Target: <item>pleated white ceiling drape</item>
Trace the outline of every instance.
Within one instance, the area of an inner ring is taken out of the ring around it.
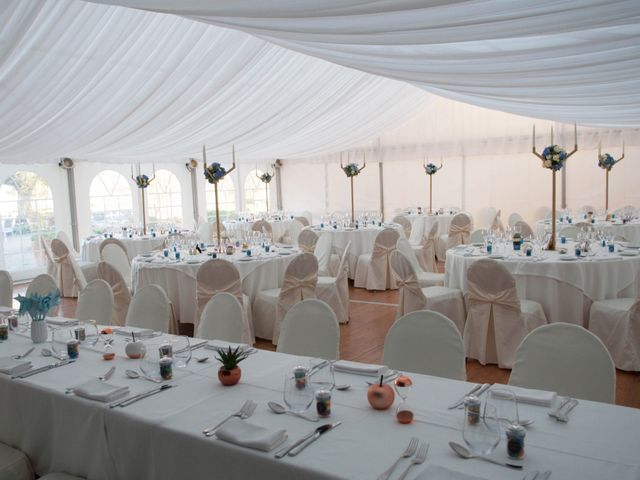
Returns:
[[[342,150],[369,139],[402,120],[435,97],[413,86],[340,66],[289,50],[241,32],[217,27],[175,16],[70,0],[19,1],[0,1],[0,163],[46,163],[62,156],[106,162],[148,161],[173,162],[192,156],[199,158],[203,142],[207,143],[209,158],[230,161],[230,145],[235,142],[238,161],[310,156]]]
[[[90,0],[100,3],[113,4],[179,15],[199,21],[241,30],[293,50],[364,71],[409,82],[435,94],[493,109],[550,120],[596,126],[640,126],[640,2],[636,0],[458,0],[326,0],[317,1],[265,0],[221,1],[197,0]]]

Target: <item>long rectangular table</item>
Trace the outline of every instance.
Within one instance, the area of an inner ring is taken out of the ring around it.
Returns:
[[[399,456],[413,435],[431,444],[426,463],[413,469],[407,478],[416,478],[431,464],[489,479],[522,479],[527,469],[553,470],[552,479],[640,479],[640,410],[582,400],[566,425],[548,418],[547,408],[520,404],[520,416],[536,421],[527,432],[524,471],[516,471],[480,461],[459,459],[448,447],[448,441],[462,442],[463,410],[447,410],[447,406],[471,389],[469,383],[415,374],[410,375],[415,383],[409,399],[417,418],[411,425],[400,425],[395,419],[395,406],[386,411],[374,411],[367,403],[365,382],[369,377],[336,373],[337,384],[352,383],[351,390],[333,392],[331,421],[342,420],[342,425],[330,432],[299,455],[276,460],[272,454],[228,444],[214,437],[206,439],[200,432],[240,408],[246,399],[256,400],[258,408],[248,421],[267,428],[288,430],[289,444],[319,425],[288,415],[276,415],[267,408],[267,400],[282,402],[283,373],[298,363],[308,364],[310,359],[260,350],[242,363],[242,381],[234,387],[223,387],[217,380],[218,363],[213,360],[214,352],[198,348],[193,355],[212,357],[208,363],[191,363],[174,376],[175,387],[125,408],[109,409],[108,405],[65,394],[65,389],[105,372],[112,365],[118,368],[110,383],[129,386],[132,394],[148,390],[156,384],[140,379],[128,379],[123,371],[138,368],[139,362],[123,357],[124,339],[115,335],[117,358],[110,362],[102,360],[100,345],[95,349],[84,343],[77,362],[23,379],[13,379],[0,373],[0,441],[25,451],[39,474],[58,470],[92,479],[168,479],[231,478],[290,479],[376,478]],[[21,353],[32,345],[31,341],[12,332],[9,340],[0,344],[0,357]],[[53,362],[39,355],[39,345],[30,358],[35,367]],[[504,438],[494,455],[507,460]]]

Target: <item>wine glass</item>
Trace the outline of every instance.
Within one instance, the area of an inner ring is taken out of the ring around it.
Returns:
[[[500,423],[497,419],[496,406],[485,404],[484,415],[480,416],[476,411],[470,411],[469,406],[465,406],[465,415],[463,427],[463,440],[472,452],[477,455],[488,455],[492,453],[499,444],[501,437]]]
[[[519,420],[518,409],[516,397],[512,390],[496,388],[489,390],[485,405],[485,419],[487,415],[486,411],[487,407],[494,407],[496,414],[496,420],[503,425],[518,424]]]
[[[334,370],[333,363],[329,362],[318,368],[314,369],[314,364],[321,365],[317,362],[311,361],[311,365],[309,379],[311,386],[314,391],[323,390],[333,390],[335,383]]]
[[[177,368],[185,368],[191,360],[192,356],[192,352],[190,342],[188,336],[179,336],[171,338],[173,357],[174,366]]]
[[[160,364],[161,354],[159,349],[160,343],[156,343],[151,345],[146,345],[146,354],[140,359],[139,366],[144,376],[150,379],[157,381],[163,380],[160,374]]]
[[[295,413],[303,413],[309,409],[313,402],[315,393],[305,373],[304,377],[296,377],[292,369],[289,369],[285,375],[284,381],[283,400],[290,410]],[[300,369],[296,366],[296,370]]]

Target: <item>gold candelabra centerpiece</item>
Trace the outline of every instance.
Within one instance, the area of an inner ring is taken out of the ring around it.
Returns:
[[[542,160],[543,167],[552,170],[552,201],[551,236],[547,245],[547,250],[555,250],[556,232],[556,173],[564,167],[567,159],[577,152],[578,148],[577,139],[577,124],[574,124],[574,149],[568,153],[561,147],[554,143],[553,127],[551,127],[551,144],[545,148],[542,153],[537,153],[536,146],[535,123],[533,126],[533,140],[532,153]]]
[[[266,212],[268,216],[269,210],[269,185],[275,175],[275,165],[270,165],[271,171],[264,172],[260,175],[257,174],[257,165],[256,168],[256,176],[259,180],[265,184],[266,202]]]
[[[609,204],[609,174],[612,168],[618,163],[625,157],[625,145],[623,140],[622,147],[622,156],[616,159],[608,153],[602,154],[601,143],[599,143],[598,150],[598,166],[605,170],[605,207],[606,217],[608,221],[610,219]]]
[[[427,163],[427,159],[426,156],[423,162],[423,167],[425,171],[429,178],[429,214],[432,214],[432,205],[433,181],[433,177],[443,166],[442,157],[441,159],[441,163],[439,167],[432,163]]]
[[[340,154],[340,166],[346,175],[350,179],[351,199],[351,223],[354,224],[355,222],[354,195],[354,177],[358,175],[366,166],[366,161],[365,154],[363,151],[363,166],[361,167],[356,163],[351,163],[349,160],[349,152],[348,154],[347,165],[343,165],[342,160],[342,151]]]
[[[145,174],[139,174],[134,177],[133,166],[131,166],[131,178],[136,184],[141,193],[141,207],[143,223],[143,235],[147,235],[147,223],[146,214],[145,195],[145,191],[155,179],[155,164],[153,164],[153,172],[152,177],[149,177]],[[140,164],[138,164],[138,171],[140,171]]]
[[[207,166],[206,151],[206,146],[203,144],[203,166],[205,179],[210,183],[214,185],[215,201],[216,225],[217,245],[220,249],[221,243],[220,222],[219,209],[218,182],[223,179],[236,168],[235,157],[235,146],[232,144],[232,158],[233,164],[231,168],[227,170],[218,162],[214,162]]]

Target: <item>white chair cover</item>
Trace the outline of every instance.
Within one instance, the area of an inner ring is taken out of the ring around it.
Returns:
[[[54,279],[58,279],[58,265],[54,262],[52,253],[48,242],[41,235],[40,239],[42,250],[44,251],[47,261],[47,274],[51,275]]]
[[[213,241],[215,227],[213,223],[202,222],[198,224],[196,233],[199,242],[203,242],[206,244],[211,244],[214,240]],[[221,224],[221,229],[222,231],[223,224]]]
[[[136,292],[132,299],[126,316],[125,325],[169,333],[171,329],[172,317],[172,313],[170,301],[163,289],[157,285],[147,285]]]
[[[524,220],[522,216],[518,213],[514,212],[509,215],[508,219],[508,223],[510,227],[514,227],[515,226],[517,222],[524,222]]]
[[[409,219],[402,215],[398,215],[393,218],[392,222],[395,223],[399,224],[402,228],[404,234],[404,238],[407,239],[411,238],[412,225]]]
[[[29,458],[21,451],[0,442],[0,480],[33,480],[35,477]]]
[[[483,207],[478,211],[477,216],[477,227],[485,229],[489,229],[497,212],[494,207]]]
[[[301,232],[305,225],[297,219],[292,220],[290,224],[287,229],[285,236],[289,243],[293,245],[297,245],[299,236]],[[299,217],[304,218],[305,217]]]
[[[214,295],[208,302],[202,312],[196,331],[196,337],[201,338],[215,340],[215,339],[235,343],[246,343],[246,331],[244,310],[237,297],[230,293],[222,292]]]
[[[242,285],[239,272],[234,264],[224,259],[211,259],[201,265],[196,275],[198,311],[194,327],[194,331],[198,331],[198,319],[200,318],[205,307],[215,295],[225,292],[234,295],[243,308],[243,322],[242,343],[251,344],[255,342],[253,329],[253,325],[251,319],[251,311],[249,299],[242,292]]]
[[[318,261],[318,274],[322,276],[331,276],[330,270],[330,266],[332,251],[332,245],[333,237],[327,231],[326,233],[321,234],[315,246],[314,252],[313,252]]]
[[[482,229],[477,229],[472,232],[470,236],[470,243],[484,243],[484,237],[487,231],[488,230]]]
[[[490,229],[491,230],[493,231],[504,232],[504,226],[501,219],[501,210],[498,210],[492,222]]]
[[[411,245],[422,245],[424,242],[425,233],[424,232],[424,225],[425,219],[424,215],[418,215],[414,220],[411,229],[410,237],[406,237],[409,239]],[[433,223],[437,225],[437,221]]]
[[[465,358],[463,342],[459,331],[453,322],[440,313],[427,310],[421,310],[412,312],[397,319],[388,332],[384,343],[383,364],[393,369],[466,381]]]
[[[566,323],[553,323],[539,328],[527,335],[518,348],[508,384],[527,388],[553,391],[559,394],[587,400],[611,403],[615,403],[616,377],[614,364],[605,346],[596,336],[580,326]]]
[[[312,224],[312,213],[309,211],[302,211],[299,215],[307,219],[309,225]]]
[[[101,260],[109,263],[120,272],[128,288],[131,288],[131,265],[125,245],[119,239],[106,239],[99,246]]]
[[[40,274],[33,279],[27,288],[26,296],[29,296],[33,294],[44,295],[50,294],[55,292],[59,290],[54,279],[50,275],[46,274]],[[51,308],[48,313],[49,316],[56,316],[58,312],[59,307],[57,306]]]
[[[581,233],[580,227],[573,225],[569,226],[567,226],[560,229],[559,235],[561,236],[565,236],[567,238],[572,240],[576,240],[577,236]]]
[[[415,272],[410,263],[399,251],[391,253],[391,268],[400,290],[399,302],[396,317],[397,318],[414,311],[427,309],[438,312],[452,320],[459,330],[463,332],[465,317],[464,303],[461,290],[439,286],[420,288]]]
[[[541,306],[535,302],[528,302],[522,307],[518,298],[514,278],[504,266],[490,259],[481,259],[471,264],[467,272],[467,290],[466,294],[467,316],[463,335],[467,356],[478,360],[481,364],[496,363],[502,368],[510,368],[513,363],[516,349],[526,334],[539,326],[546,324],[546,318]]]
[[[518,221],[513,225],[514,229],[519,230],[523,238],[532,238],[535,236],[532,228],[531,228],[529,224],[524,221]]]
[[[426,272],[437,272],[436,253],[437,244],[439,236],[438,234],[439,228],[439,223],[434,222],[428,234],[423,237],[423,243],[421,248],[418,253],[417,257],[422,270]]]
[[[368,290],[377,290],[396,289],[397,287],[390,268],[389,261],[391,253],[396,250],[396,245],[399,235],[397,230],[389,228],[384,228],[376,237],[372,253],[360,255],[357,261],[354,283],[355,288],[365,288]]]
[[[70,262],[71,253],[64,242],[57,238],[51,240],[51,250],[54,262],[58,265],[58,274],[57,283],[59,286],[62,297],[78,297],[78,289],[76,282],[73,268]]]
[[[13,280],[9,272],[5,270],[0,270],[0,306],[12,307],[13,299]]]
[[[259,221],[255,221],[252,225],[252,231],[255,231],[260,232],[270,237],[272,237],[273,230],[271,224],[265,220],[257,220]]]
[[[351,244],[350,240],[345,247],[338,267],[336,276],[319,276],[316,291],[318,299],[323,301],[329,305],[334,312],[339,323],[348,323],[349,319],[349,297],[348,274],[348,257],[350,250]]]
[[[124,326],[131,299],[131,293],[120,273],[107,262],[99,262],[97,269],[98,278],[106,281],[111,287],[114,300],[114,306],[112,316],[111,325]]]
[[[306,253],[314,253],[316,245],[319,239],[318,234],[314,231],[310,229],[304,228],[300,233],[298,239],[298,246],[301,252]]]
[[[94,320],[100,325],[107,325],[111,324],[114,301],[113,293],[109,284],[105,280],[97,279],[90,282],[80,293],[75,314],[75,318],[83,321]]]
[[[57,233],[57,238],[63,242],[67,247],[71,255],[75,257],[79,257],[80,256],[79,252],[75,250],[74,246],[72,241],[66,232],[60,229]]]
[[[288,311],[282,323],[280,338],[277,351],[294,355],[300,355],[331,360],[339,360],[340,331],[338,323],[332,310],[327,304],[319,300],[310,299],[299,302]]]
[[[304,226],[302,227],[306,227],[310,225],[310,222],[308,218],[304,216],[297,216],[294,218]]]
[[[470,235],[472,228],[471,218],[466,213],[457,213],[452,219],[449,228],[448,234],[441,236],[436,253],[437,257],[442,260],[446,258],[446,250],[447,250],[461,244],[469,244]]]
[[[424,272],[421,267],[415,254],[410,244],[406,239],[401,237],[397,240],[396,249],[408,259],[413,269],[418,282],[421,288],[431,286],[444,285],[444,274],[435,272]]]
[[[626,371],[640,371],[640,299],[628,298],[621,298],[594,302],[591,307],[589,319],[589,330],[601,339],[609,352],[617,368]]]

